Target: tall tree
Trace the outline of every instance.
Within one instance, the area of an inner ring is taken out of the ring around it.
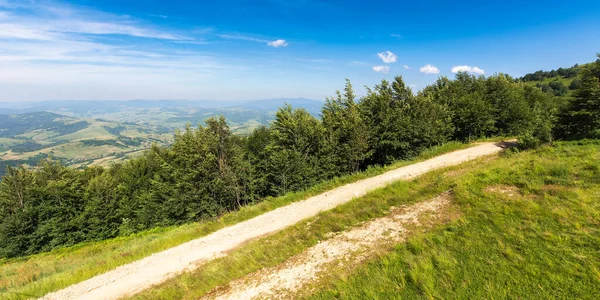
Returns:
[[[325,178],[325,174],[320,162],[319,153],[323,150],[324,134],[324,129],[320,121],[312,116],[304,109],[293,109],[288,103],[277,111],[275,119],[271,127],[271,141],[267,149],[271,153],[270,166],[270,173],[273,177],[274,187],[276,194],[282,194],[292,191],[303,189],[316,183]]]
[[[337,170],[336,175],[358,171],[363,166],[365,161],[372,153],[370,146],[370,136],[368,127],[360,113],[359,108],[355,100],[355,95],[350,81],[346,78],[346,85],[343,94],[337,90],[336,97],[327,99],[322,111],[322,119],[328,146],[331,147],[331,151]]]
[[[557,129],[557,133],[561,138],[568,139],[595,138],[600,138],[600,54],[598,54],[598,59],[581,70],[581,80],[580,87],[574,91],[574,97],[568,105],[566,110],[561,113],[560,118],[560,124]]]

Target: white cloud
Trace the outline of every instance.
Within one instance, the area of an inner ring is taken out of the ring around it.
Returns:
[[[477,67],[473,67],[473,68],[472,72],[475,73],[482,75],[486,72],[484,70]]]
[[[395,37],[395,38],[399,39],[403,38],[403,36],[399,34],[395,34],[394,33],[390,34],[391,37]]]
[[[467,65],[464,65],[460,66],[453,66],[452,71],[454,73],[462,72],[473,73],[481,75],[482,75],[486,72],[484,70],[477,67],[478,66],[472,67]]]
[[[64,36],[73,34],[94,35],[121,35],[168,40],[194,40],[177,33],[160,30],[128,16],[108,13],[67,5],[59,4],[47,5],[42,3],[23,1],[18,3],[8,2],[7,8],[15,10],[10,12],[0,11],[0,18],[2,22],[0,30],[0,37],[33,40],[49,40],[58,35]]]
[[[438,68],[432,65],[428,64],[419,69],[420,71],[421,72],[425,74],[439,74],[440,72]]]
[[[407,65],[402,66],[405,68],[403,69],[410,70],[410,67]]]
[[[387,51],[376,54],[382,59],[382,61],[385,63],[393,63],[397,61],[397,56],[391,52],[390,51]]]
[[[279,40],[272,41],[267,43],[267,45],[276,48],[283,47],[287,47],[288,45],[288,44],[285,40],[281,39],[277,39]]]
[[[390,68],[389,66],[373,66],[372,68],[375,72],[379,72],[385,74],[387,74],[389,72]]]
[[[177,91],[192,90],[198,81],[209,80],[245,69],[241,58],[234,62],[217,54],[207,54],[187,48],[184,52],[177,43],[206,43],[199,38],[190,39],[179,32],[160,29],[140,20],[135,20],[128,16],[117,15],[54,2],[52,7],[43,5],[37,2],[21,1],[15,3],[20,6],[0,15],[0,68],[11,72],[0,72],[0,101],[42,100],[47,99],[93,99],[108,98],[121,99],[149,97],[158,97],[159,92],[165,94],[173,93],[170,97],[184,97]],[[104,35],[121,35],[157,39],[151,43],[137,43],[137,39],[129,39],[121,37],[106,39]],[[11,8],[4,3],[0,0],[0,6]],[[107,89],[108,85],[121,88]]]

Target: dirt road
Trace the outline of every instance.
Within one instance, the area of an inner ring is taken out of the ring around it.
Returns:
[[[232,226],[224,228],[209,235],[183,244],[120,267],[59,291],[46,295],[41,299],[114,299],[133,294],[178,275],[183,272],[195,269],[205,262],[224,255],[229,251],[252,239],[281,230],[304,219],[312,217],[323,211],[328,210],[350,201],[355,198],[399,180],[409,180],[432,170],[459,164],[480,157],[498,153],[503,149],[503,145],[494,143],[485,143],[474,147],[449,153],[418,163],[393,170],[380,175],[340,187],[302,201],[296,202]]]
[[[226,286],[218,288],[201,299],[233,300],[238,299],[293,299],[295,293],[303,287],[319,280],[328,275],[327,269],[340,267],[344,269],[360,264],[384,245],[389,246],[401,242],[413,231],[417,228],[429,227],[430,223],[436,223],[444,213],[447,213],[451,198],[449,193],[445,193],[435,198],[406,207],[395,208],[388,216],[375,219],[355,228],[343,232],[310,248],[275,267],[264,269],[235,280]],[[427,217],[426,222],[420,222]]]

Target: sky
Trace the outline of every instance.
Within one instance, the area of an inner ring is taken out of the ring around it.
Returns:
[[[145,0],[78,0],[66,1],[0,0],[0,101],[17,102],[52,100],[119,100],[142,99],[239,100],[299,97],[321,100],[343,88],[345,77],[351,80],[359,95],[365,92],[364,86],[372,86],[384,79],[391,80],[399,74],[416,92],[441,76],[453,77],[458,71],[487,75],[504,72],[516,77],[538,70],[548,70],[593,61],[600,50],[600,1],[510,1],[421,1],[296,0],[163,1]]]

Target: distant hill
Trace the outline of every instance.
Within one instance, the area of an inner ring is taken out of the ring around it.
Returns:
[[[69,100],[35,102],[31,103],[20,103],[0,102],[0,113],[20,113],[44,111],[48,111],[71,114],[79,116],[90,116],[113,113],[125,110],[138,109],[193,108],[198,108],[210,110],[219,109],[255,109],[269,112],[275,111],[286,103],[291,105],[296,108],[306,108],[311,114],[318,115],[324,101],[299,98],[280,98],[278,99],[252,100],[218,101],[210,100],[136,100],[119,101],[115,100],[91,101]]]
[[[0,115],[0,177],[5,171],[6,166],[17,166],[22,164],[31,166],[37,164],[42,159],[50,157],[69,165],[80,166],[95,164],[105,164],[123,159],[150,147],[153,143],[168,144],[172,138],[172,130],[165,127],[124,123],[95,119],[80,119],[49,112],[35,112],[20,114],[6,114]]]
[[[188,123],[195,126],[210,117],[222,115],[226,117],[233,131],[237,133],[247,133],[261,125],[267,125],[274,119],[275,111],[287,103],[296,108],[303,108],[317,118],[320,114],[323,101],[298,98],[288,99],[287,98],[276,99],[237,101],[198,101],[176,100],[89,101],[47,101],[35,103],[0,103],[0,114],[13,114],[45,111],[75,118],[89,118],[100,119],[115,122],[125,122],[151,126],[163,127],[172,130],[184,128]]]
[[[556,96],[569,96],[571,92],[579,87],[580,83],[579,77],[581,70],[587,66],[588,64],[579,65],[577,64],[571,67],[565,68],[562,67],[554,70],[546,71],[541,70],[531,73],[529,73],[518,79],[527,84],[536,86],[547,92],[554,94]]]
[[[245,134],[262,125],[269,125],[274,118],[276,110],[287,102],[294,107],[303,107],[313,115],[319,116],[323,101],[297,98],[243,101],[200,101],[166,100],[98,101],[47,101],[36,103],[0,103],[0,177],[4,173],[6,165],[35,165],[39,160],[50,156],[66,164],[78,167],[89,165],[103,165],[122,160],[150,147],[152,143],[167,144],[171,141],[175,130],[184,128],[188,123],[195,127],[210,117],[222,115],[227,119],[232,131],[239,134]]]

